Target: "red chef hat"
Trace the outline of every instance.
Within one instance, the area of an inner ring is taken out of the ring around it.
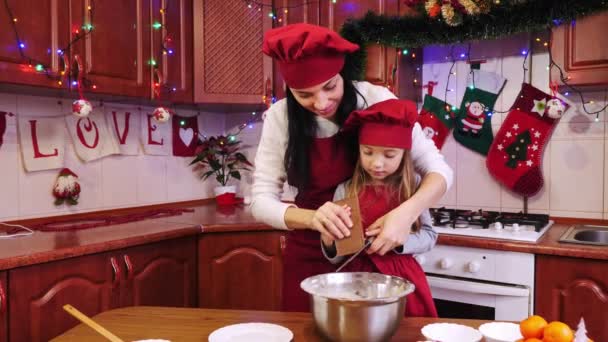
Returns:
[[[416,104],[409,100],[390,99],[375,104],[365,109],[352,112],[347,119],[343,127],[346,130],[359,130],[359,143],[367,145],[400,148],[410,150],[412,143],[412,131],[418,115]]]
[[[359,46],[346,40],[333,31],[323,27],[304,23],[298,23],[270,30],[265,33],[262,50],[267,55],[277,60],[279,69],[289,88],[301,89],[316,85],[328,80],[340,72],[344,64],[344,55],[358,50]]]

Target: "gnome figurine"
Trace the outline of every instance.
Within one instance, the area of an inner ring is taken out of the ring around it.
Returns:
[[[78,200],[80,193],[81,189],[79,184],[77,181],[78,176],[69,169],[64,167],[60,172],[53,188],[53,195],[56,199],[55,201],[55,205],[62,205],[65,201],[69,205],[74,205],[78,204]]]

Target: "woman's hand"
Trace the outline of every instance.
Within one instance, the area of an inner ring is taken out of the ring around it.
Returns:
[[[377,236],[367,251],[368,254],[376,253],[380,255],[384,255],[395,248],[404,244],[407,240],[411,231],[411,227],[414,223],[417,216],[412,216],[406,210],[400,211],[398,207],[378,219],[366,229],[366,236],[370,237]]]
[[[347,206],[341,206],[331,202],[326,202],[314,212],[310,221],[310,227],[320,232],[326,245],[331,245],[334,240],[343,238],[346,236],[350,236],[350,229],[353,225],[351,218],[351,208]]]

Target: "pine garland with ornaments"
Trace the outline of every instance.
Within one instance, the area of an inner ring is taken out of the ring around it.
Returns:
[[[363,47],[375,43],[404,50],[434,44],[443,44],[460,43],[473,40],[486,40],[504,37],[523,32],[537,31],[560,25],[597,12],[608,9],[608,1],[604,0],[494,0],[490,1],[470,0],[462,0],[406,1],[406,5],[411,4],[414,9],[418,9],[418,15],[392,16],[381,15],[370,11],[362,18],[348,20],[342,27],[340,33],[344,38]],[[355,79],[363,79],[366,55],[364,48],[346,58],[346,72]],[[429,5],[427,11],[427,3],[443,5],[440,11],[437,6]],[[462,20],[456,19],[457,14]],[[472,7],[477,6],[477,11]]]

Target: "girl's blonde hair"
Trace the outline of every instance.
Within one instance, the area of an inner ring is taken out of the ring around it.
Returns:
[[[415,192],[417,187],[415,174],[410,152],[409,150],[405,150],[399,168],[392,174],[388,176],[383,180],[385,184],[390,187],[390,197],[397,195],[398,203],[402,203],[412,197]],[[360,158],[358,158],[353,177],[346,190],[347,197],[357,197],[366,185],[370,184],[372,180],[364,169],[361,164]],[[419,230],[421,225],[419,217],[413,224],[412,229],[415,232]]]

